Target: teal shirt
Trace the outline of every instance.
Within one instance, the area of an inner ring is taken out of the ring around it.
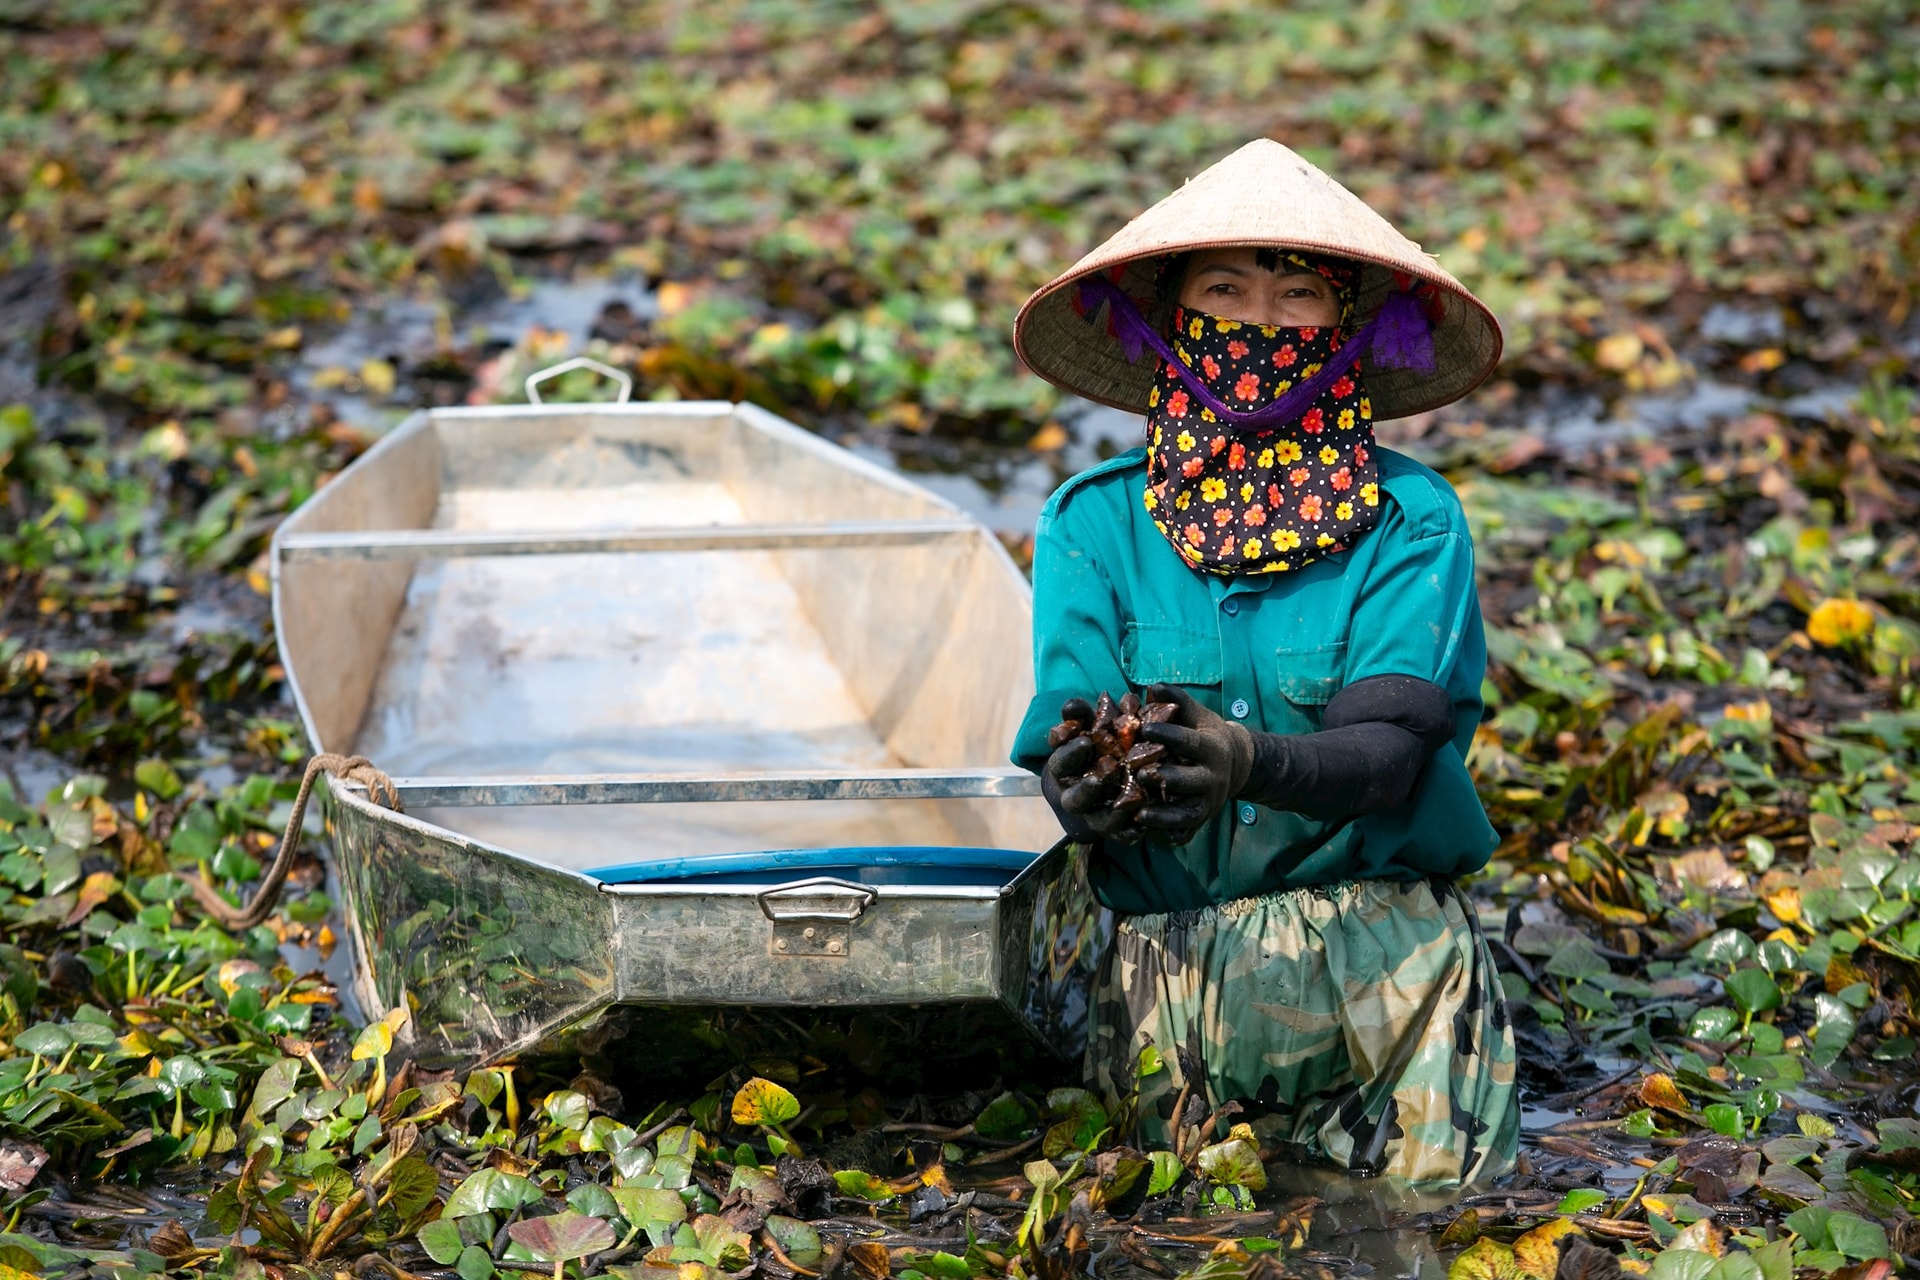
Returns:
[[[1326,821],[1235,800],[1184,847],[1155,842],[1106,847],[1091,867],[1096,891],[1109,907],[1124,914],[1185,910],[1278,890],[1364,878],[1401,880],[1466,874],[1483,866],[1497,841],[1467,770],[1465,756],[1480,718],[1486,655],[1469,532],[1459,500],[1442,476],[1384,447],[1375,451],[1383,495],[1380,521],[1352,549],[1295,571],[1223,578],[1188,567],[1153,524],[1142,504],[1146,451],[1135,449],[1073,478],[1052,496],[1038,521],[1033,572],[1036,695],[1017,734],[1012,760],[1037,773],[1049,754],[1045,739],[1067,698],[1140,690],[1156,682],[1179,683],[1210,709],[1270,733],[1311,733],[1336,690],[1367,677],[1399,673],[1432,681],[1450,692],[1456,715],[1456,737],[1432,757],[1407,805],[1342,821]]]

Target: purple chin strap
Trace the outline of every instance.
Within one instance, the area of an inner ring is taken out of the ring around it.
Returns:
[[[1145,350],[1151,350],[1170,366],[1199,403],[1212,411],[1223,423],[1235,427],[1258,428],[1298,419],[1365,353],[1379,367],[1408,368],[1424,374],[1433,372],[1435,361],[1431,331],[1421,302],[1410,293],[1395,289],[1376,315],[1340,347],[1315,375],[1298,383],[1270,404],[1251,411],[1233,410],[1178,358],[1163,337],[1143,318],[1132,298],[1104,275],[1093,275],[1078,282],[1078,298],[1084,315],[1091,321],[1100,302],[1108,303],[1110,329],[1128,360],[1137,362]]]

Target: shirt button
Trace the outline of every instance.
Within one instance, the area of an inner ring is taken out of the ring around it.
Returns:
[[[1257,819],[1257,809],[1250,803],[1245,803],[1240,806],[1238,817],[1243,825],[1253,825]]]
[[[1223,602],[1221,607],[1223,612],[1229,616],[1235,616],[1239,611],[1240,607],[1237,599],[1229,598]]]
[[[1249,713],[1251,705],[1244,699],[1235,699],[1230,706],[1231,713],[1235,718],[1244,719]]]

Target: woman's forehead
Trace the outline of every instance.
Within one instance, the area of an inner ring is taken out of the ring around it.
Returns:
[[[1248,245],[1195,251],[1189,263],[1189,275],[1208,269],[1220,269],[1245,273],[1257,268],[1281,277],[1300,275],[1319,277],[1317,272],[1279,251],[1269,247]]]

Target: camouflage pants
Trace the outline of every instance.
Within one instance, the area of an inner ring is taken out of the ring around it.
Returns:
[[[1141,1081],[1139,1108],[1143,1140],[1168,1143],[1174,1104],[1185,1081],[1181,1057],[1198,1070],[1192,1093],[1210,1108],[1237,1099],[1263,1141],[1291,1142],[1360,1174],[1386,1174],[1412,1181],[1468,1181],[1502,1173],[1514,1162],[1519,1127],[1514,1045],[1499,982],[1469,901],[1450,881],[1366,881],[1270,894],[1196,911],[1122,917],[1100,978],[1086,1066],[1089,1077],[1109,1095],[1125,1096],[1139,1055],[1150,1042],[1160,1050],[1167,1068]]]

